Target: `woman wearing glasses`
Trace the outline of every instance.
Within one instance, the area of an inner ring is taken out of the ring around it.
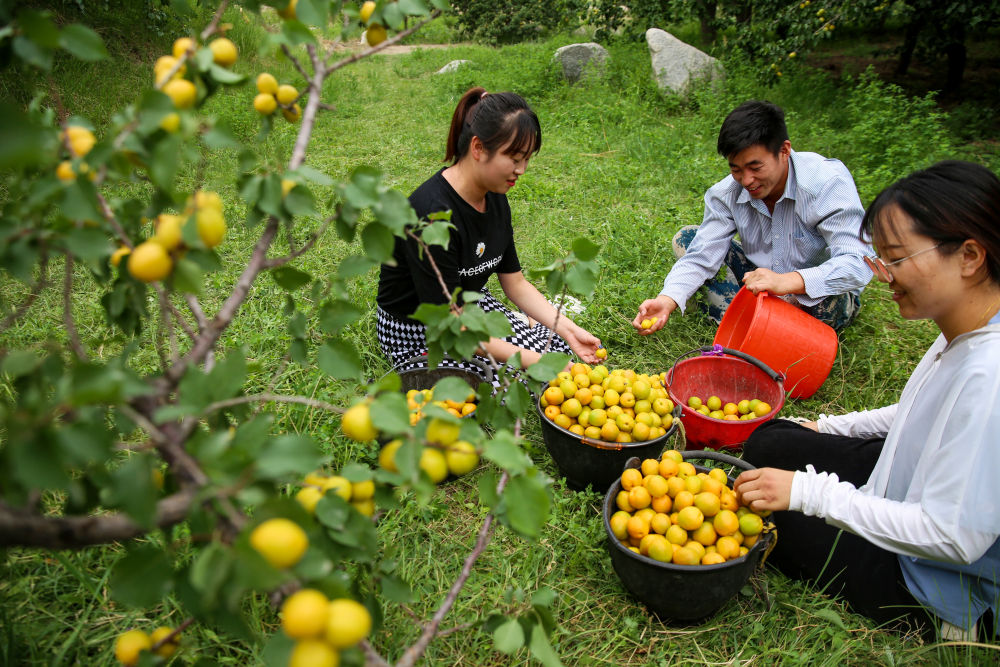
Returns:
[[[800,426],[780,419],[758,428],[745,445],[744,458],[759,468],[739,475],[735,488],[754,510],[776,510],[781,535],[770,561],[791,577],[815,581],[822,589],[841,596],[857,611],[881,623],[902,621],[946,638],[975,639],[979,628],[996,635],[1000,586],[1000,296],[1000,180],[985,167],[950,160],[915,173],[884,190],[863,217],[862,234],[872,239],[880,257],[869,260],[873,273],[889,287],[904,319],[932,319],[942,332],[913,371],[896,405],[821,419]]]

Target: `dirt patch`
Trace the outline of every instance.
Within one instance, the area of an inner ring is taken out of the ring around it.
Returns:
[[[430,50],[451,48],[462,45],[458,44],[395,44],[387,47],[373,55],[399,55],[408,54],[419,49],[430,49]],[[368,47],[357,41],[349,43],[339,42],[325,42],[324,45],[327,49],[331,49],[338,52],[346,52],[350,53],[362,51]]]

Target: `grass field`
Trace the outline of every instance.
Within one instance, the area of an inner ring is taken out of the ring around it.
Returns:
[[[600,281],[577,322],[602,338],[610,353],[609,365],[651,372],[667,370],[677,356],[712,340],[715,326],[693,308],[654,337],[640,338],[629,325],[641,300],[657,295],[672,261],[668,240],[680,226],[701,221],[703,191],[727,173],[714,148],[719,124],[727,111],[746,98],[766,98],[785,106],[793,147],[842,159],[855,174],[864,203],[898,177],[945,157],[976,159],[1000,170],[1000,156],[952,136],[931,101],[907,98],[873,79],[837,80],[805,69],[788,73],[777,87],[761,87],[744,66],[732,62],[723,88],[697,91],[687,101],[664,97],[654,88],[644,43],[615,45],[606,78],[573,87],[562,82],[550,58],[557,47],[576,40],[567,37],[497,49],[469,45],[376,57],[340,71],[323,93],[334,106],[317,124],[307,163],[339,180],[362,163],[379,167],[392,185],[407,194],[440,167],[448,123],[457,98],[471,85],[520,92],[542,119],[544,146],[510,195],[520,261],[528,272],[568,253],[574,237],[585,236],[602,245]],[[458,630],[432,643],[424,664],[502,665],[531,663],[527,651],[511,657],[494,651],[491,637],[474,627],[494,612],[515,613],[542,586],[556,591],[554,644],[565,665],[802,664],[984,664],[999,659],[991,647],[929,645],[879,629],[820,592],[767,571],[771,607],[753,594],[738,594],[719,614],[697,626],[674,626],[660,622],[627,595],[610,567],[599,511],[602,495],[568,491],[543,446],[538,419],[532,415],[525,424],[529,454],[555,480],[553,512],[541,539],[529,544],[500,527],[444,625]],[[107,578],[120,547],[56,553],[9,550],[0,565],[0,656],[12,664],[111,665],[113,636],[144,618],[176,623],[184,614],[174,601],[139,614],[116,605],[107,594]],[[419,633],[413,617],[429,618],[457,575],[483,517],[475,473],[440,489],[430,506],[409,503],[382,519],[379,539],[394,546],[418,600],[407,609],[389,607],[373,644],[392,661]],[[808,416],[881,406],[895,400],[910,371],[937,333],[932,323],[902,321],[883,287],[874,283],[864,294],[861,316],[842,336],[834,369],[822,389],[809,400],[788,402],[782,414]],[[53,77],[65,110],[105,127],[116,104],[149,85],[151,63],[170,44],[168,39],[147,49],[120,53],[115,62],[91,66],[63,64]],[[222,344],[245,347],[256,368],[248,392],[264,388],[291,341],[281,311],[285,292],[263,277]],[[283,123],[261,143],[249,85],[213,99],[206,111],[223,117],[277,169],[290,155],[295,128]],[[299,407],[278,409],[279,430],[308,433],[325,446],[335,468],[352,459],[373,463],[376,451],[344,440],[330,415]],[[176,663],[255,664],[262,660],[258,649],[202,626],[194,626]],[[119,350],[124,340],[105,327],[94,285],[82,270],[75,278],[74,308],[80,330],[94,352]],[[354,281],[350,294],[367,316],[350,331],[370,378],[391,370],[377,348],[373,322],[376,270]],[[235,187],[235,154],[207,151],[184,178],[222,193],[230,221],[240,220],[244,209]],[[311,366],[288,366],[274,389],[344,404],[362,389],[331,380]],[[50,294],[25,321],[3,334],[3,346],[37,344],[63,337],[59,294]],[[256,233],[235,223],[221,253],[225,269],[213,276],[204,305],[210,311],[232,287]],[[260,26],[233,15],[235,39],[244,55],[235,69],[251,75],[266,68],[284,81],[295,78],[290,64],[256,52]],[[299,266],[320,277],[352,250],[330,234]],[[246,609],[261,634],[275,630],[275,615],[263,599]],[[156,359],[148,335],[134,363],[148,370]],[[473,62],[453,75],[433,76],[443,64],[459,58]],[[23,97],[24,82],[0,81],[4,97]],[[0,290],[14,304],[19,287],[3,277]],[[301,235],[319,223],[305,221]]]

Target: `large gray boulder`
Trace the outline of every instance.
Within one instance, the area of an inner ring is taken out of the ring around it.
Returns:
[[[603,73],[609,55],[606,49],[597,43],[590,42],[568,45],[560,48],[556,51],[553,59],[561,63],[564,78],[573,83],[577,82],[589,71],[599,75]]]
[[[436,72],[436,74],[445,74],[457,71],[461,66],[472,63],[470,60],[460,59],[462,60],[454,60],[449,62]]]
[[[652,69],[660,90],[684,94],[693,80],[699,78],[712,80],[721,79],[724,75],[723,69],[716,59],[681,41],[665,31],[655,28],[646,31],[646,39],[650,50]]]

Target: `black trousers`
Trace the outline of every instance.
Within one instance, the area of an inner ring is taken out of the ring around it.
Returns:
[[[925,636],[933,637],[936,624],[931,616],[910,593],[906,587],[896,554],[881,548],[854,534],[829,525],[823,519],[806,516],[798,512],[786,511],[773,514],[778,531],[777,545],[767,560],[790,578],[813,582],[826,593],[840,597],[856,612],[869,617],[878,623],[903,629],[915,625]],[[836,473],[840,480],[860,486],[866,483],[885,443],[883,438],[856,438],[818,433],[794,423],[777,418],[758,427],[744,445],[743,459],[757,467],[770,467],[795,471],[804,470],[807,464],[812,464],[818,472]]]

